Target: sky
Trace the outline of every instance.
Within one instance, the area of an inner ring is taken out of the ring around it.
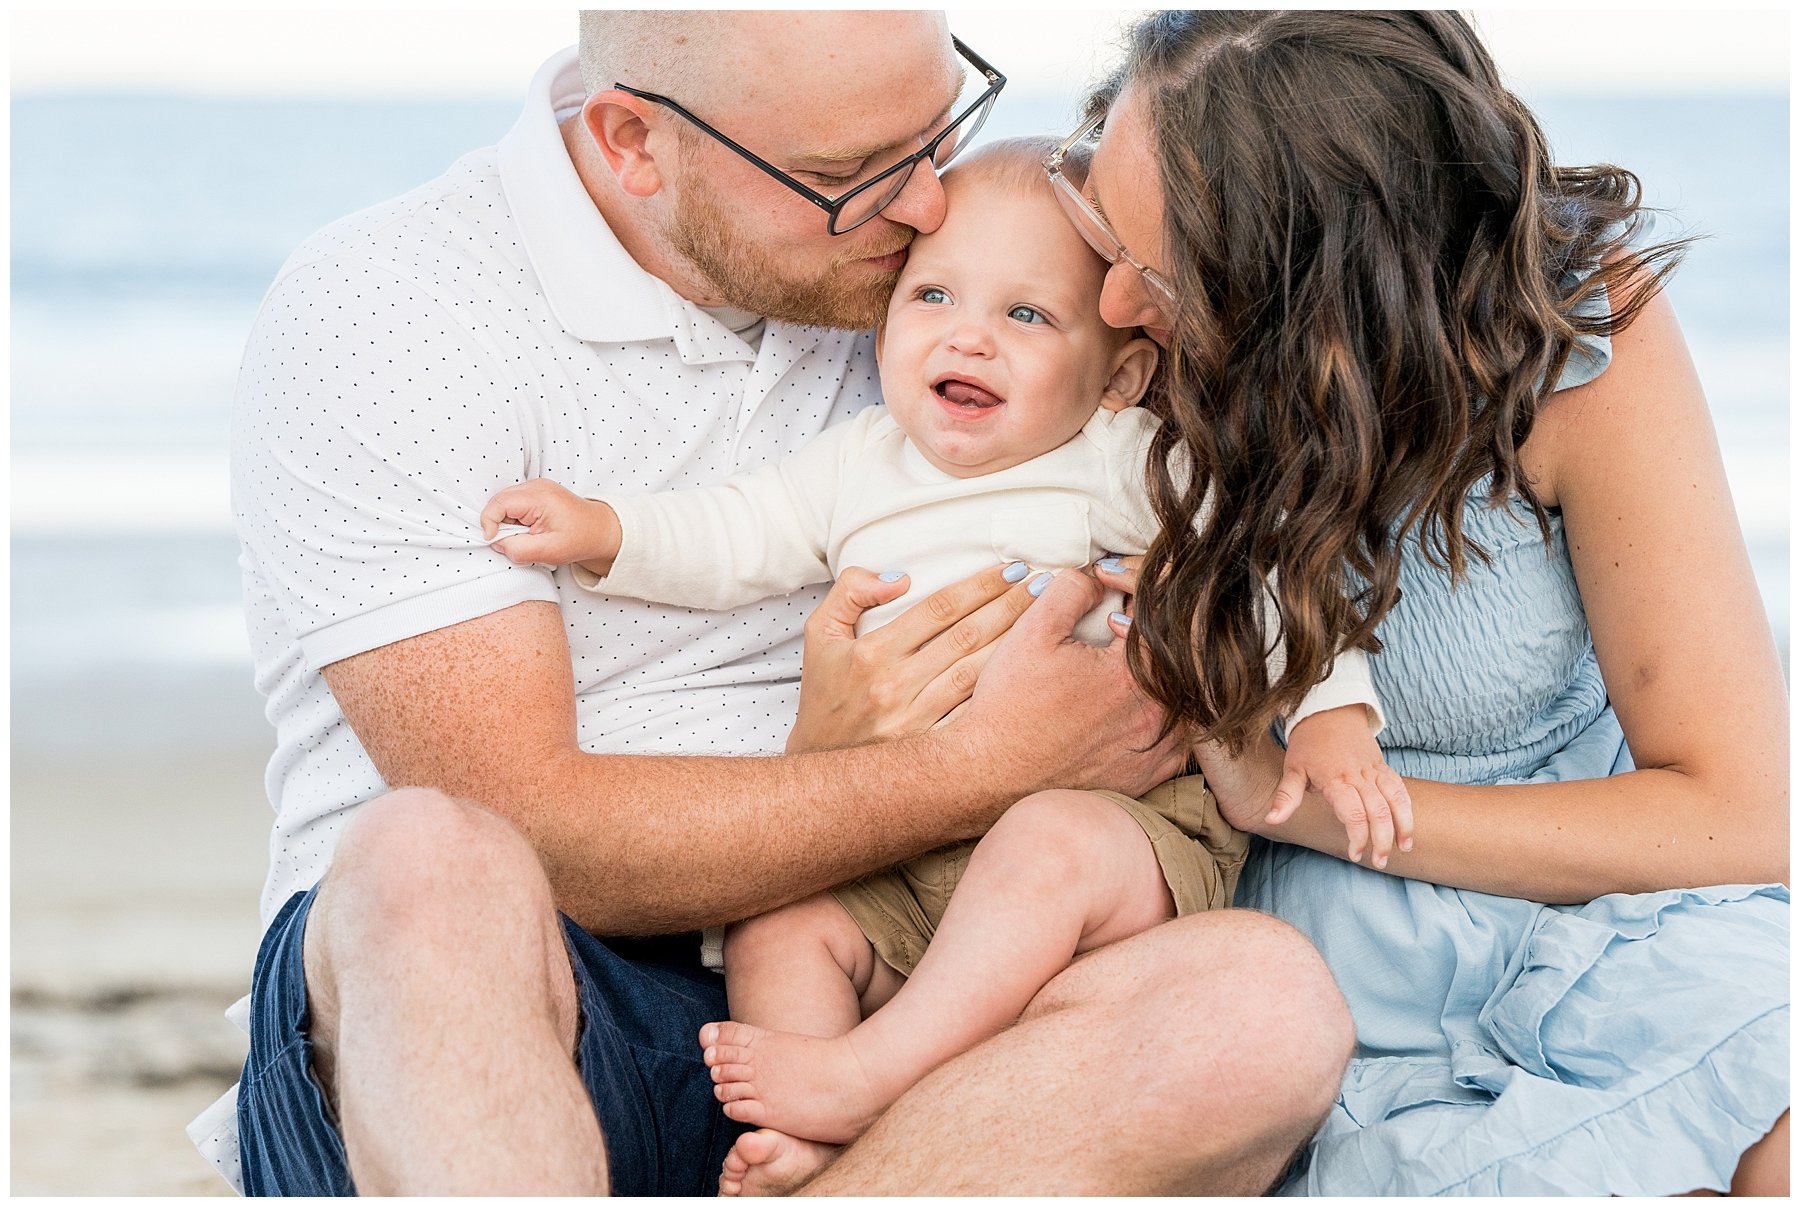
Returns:
[[[93,11],[63,7],[10,15],[13,93],[146,92],[210,96],[515,97],[545,56],[574,40],[573,9],[456,10],[140,9]],[[1544,11],[1511,9],[1473,12],[1512,87],[1524,93],[1599,94],[1783,92],[1788,84],[1791,31],[1786,11],[1705,11],[1694,9]],[[1074,92],[1099,72],[1129,11],[1033,9],[951,9],[952,28],[1006,71],[1018,92]]]

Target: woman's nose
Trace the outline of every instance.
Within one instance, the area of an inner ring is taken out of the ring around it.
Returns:
[[[1110,267],[1105,276],[1098,309],[1104,321],[1115,328],[1156,327],[1167,326],[1167,320],[1151,295],[1149,288],[1133,268],[1122,262]]]

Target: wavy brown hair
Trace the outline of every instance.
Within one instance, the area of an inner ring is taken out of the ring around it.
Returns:
[[[1175,11],[1154,14],[1132,30],[1126,66],[1093,102],[1104,106],[1125,86],[1145,100],[1166,202],[1162,259],[1180,297],[1160,388],[1151,403],[1164,419],[1149,457],[1150,495],[1162,532],[1147,552],[1129,653],[1134,673],[1171,715],[1236,750],[1325,676],[1340,648],[1380,649],[1374,627],[1397,601],[1401,547],[1411,539],[1455,580],[1485,551],[1462,531],[1463,505],[1484,480],[1490,503],[1521,497],[1548,538],[1548,518],[1517,455],[1579,335],[1611,335],[1633,320],[1678,261],[1686,240],[1628,251],[1644,220],[1637,178],[1616,166],[1555,167],[1534,116],[1506,89],[1468,22],[1451,12]],[[1581,305],[1605,288],[1612,303],[1585,317]],[[1272,677],[1267,655],[1279,635],[1286,657]]]

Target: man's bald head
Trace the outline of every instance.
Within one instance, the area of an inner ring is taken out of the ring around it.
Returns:
[[[580,14],[579,59],[584,90],[589,94],[611,88],[615,81],[656,92],[670,81],[682,79],[699,65],[712,62],[724,40],[729,13],[716,11],[648,10],[582,10]]]
[[[914,11],[853,11],[583,10],[580,15],[579,55],[583,85],[590,95],[621,81],[639,89],[671,95],[698,112],[714,112],[725,99],[748,105],[782,101],[788,88],[834,74],[865,75],[874,56],[891,63],[941,62],[948,73],[958,70],[942,13]]]

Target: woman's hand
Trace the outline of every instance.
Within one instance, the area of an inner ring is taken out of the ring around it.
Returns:
[[[1133,603],[1143,558],[1139,556],[1110,555],[1094,563],[1093,569],[1096,577],[1104,586],[1121,591],[1126,598],[1122,607],[1124,615],[1129,618],[1134,614]],[[1129,623],[1121,623],[1115,618],[1113,625],[1114,631],[1122,638],[1129,630]]]
[[[836,748],[928,729],[969,698],[996,642],[1033,601],[1025,585],[1030,576],[1022,562],[998,565],[930,595],[878,630],[858,638],[855,625],[864,611],[902,596],[909,585],[904,575],[889,582],[861,567],[846,568],[806,623],[799,714],[786,747],[789,754]]]
[[[1283,752],[1272,736],[1265,733],[1252,740],[1241,754],[1233,757],[1220,743],[1198,742],[1192,752],[1225,820],[1237,830],[1278,839],[1284,837],[1273,828],[1287,817],[1275,821],[1271,801],[1282,779],[1284,770]],[[1343,848],[1340,844],[1335,853],[1341,853]]]

